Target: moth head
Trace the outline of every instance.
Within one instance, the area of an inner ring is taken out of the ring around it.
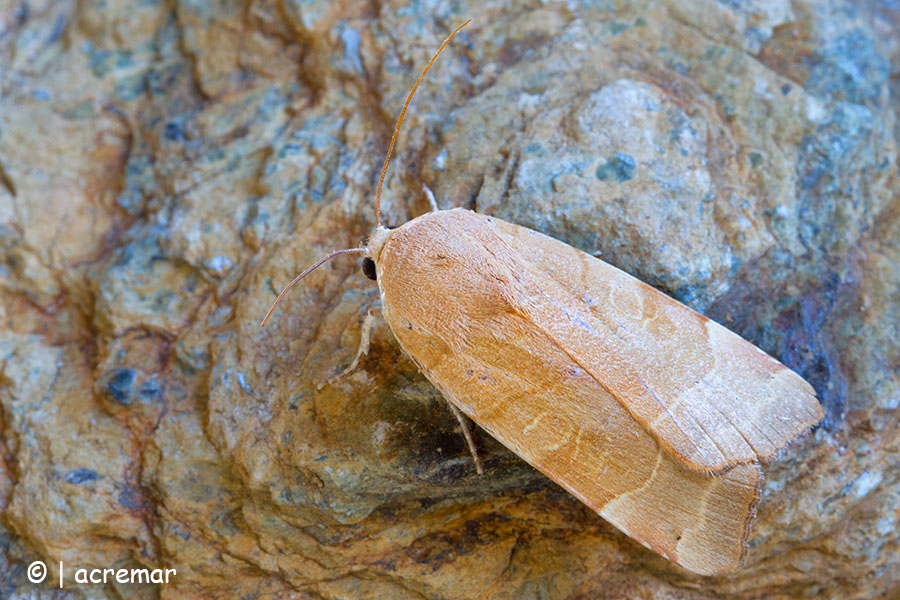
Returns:
[[[364,258],[362,264],[363,273],[371,280],[377,280],[376,266],[379,261],[384,246],[391,234],[391,230],[381,225],[379,225],[367,241]]]
[[[406,111],[418,86],[434,62],[456,33],[472,20],[467,20],[448,36],[422,72],[409,94],[398,119],[380,175],[376,192],[376,199],[375,212],[377,226],[373,234],[368,241],[366,247],[350,248],[333,251],[297,276],[286,286],[278,296],[262,321],[261,326],[265,324],[285,294],[295,285],[311,272],[327,261],[341,254],[354,253],[364,254],[362,269],[365,276],[372,280],[377,280],[377,264],[382,250],[392,231],[381,225],[381,196],[383,183],[392,152]]]

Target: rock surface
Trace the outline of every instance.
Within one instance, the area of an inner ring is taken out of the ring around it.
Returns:
[[[568,3],[378,4],[252,0],[216,2],[0,0],[0,517],[0,597],[41,598],[705,598],[888,597],[900,594],[900,189],[898,182],[900,9],[890,1]],[[374,188],[394,120],[412,83],[448,30],[468,17],[475,19],[442,56],[414,100],[385,187],[385,220],[393,226],[428,209],[422,183],[433,190],[441,207],[464,206],[548,233],[633,273],[735,330],[801,373],[815,386],[827,413],[825,423],[770,466],[745,569],[731,576],[699,578],[645,550],[479,431],[487,476],[476,476],[457,426],[438,393],[402,354],[383,320],[375,327],[371,351],[354,374],[317,390],[353,359],[364,314],[378,305],[376,288],[360,274],[358,260],[340,257],[311,276],[287,298],[266,330],[257,326],[279,287],[330,249],[357,246],[374,225]],[[25,568],[39,558],[53,567],[176,568],[170,584],[33,585]]]

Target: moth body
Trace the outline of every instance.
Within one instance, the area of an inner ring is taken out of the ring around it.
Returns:
[[[378,228],[365,250],[374,265],[386,321],[404,350],[450,402],[515,453],[551,478],[631,537],[678,564],[703,575],[733,571],[741,565],[762,479],[760,464],[823,418],[813,390],[803,379],[745,340],[673,299],[599,259],[532,230],[463,209],[431,212],[392,230]]]
[[[384,316],[401,347],[451,403],[471,444],[464,413],[519,456],[551,478],[636,541],[690,570],[705,575],[732,572],[742,565],[762,481],[761,464],[822,419],[823,411],[808,383],[768,355],[730,331],[635,278],[564,243],[502,220],[461,209],[430,212],[392,230],[381,227],[381,191],[390,156],[411,97],[438,55],[467,20],[446,39],[412,88],[400,116],[380,175],[375,206],[377,228],[365,248],[337,249],[297,276],[284,288],[263,320],[263,325],[286,293],[315,268],[339,254],[364,253],[363,272],[379,286]]]

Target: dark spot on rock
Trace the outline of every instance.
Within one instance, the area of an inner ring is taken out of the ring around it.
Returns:
[[[761,153],[757,152],[750,152],[748,157],[753,168],[757,168],[761,165],[763,161],[763,157]]]
[[[384,570],[393,572],[397,569],[395,560],[382,559],[382,560],[375,561],[374,565]]]
[[[28,2],[21,2],[17,3],[13,12],[13,16],[15,20],[15,25],[20,26],[24,24],[29,19],[30,13],[30,8]]]
[[[187,140],[187,136],[183,127],[181,124],[174,121],[166,123],[164,130],[164,138],[168,140],[181,143]]]
[[[101,478],[96,471],[89,469],[82,468],[70,471],[62,478],[66,483],[75,484],[80,484],[95,481]]]
[[[65,32],[67,25],[67,21],[63,15],[59,15],[56,20],[53,28],[50,34],[44,43],[48,46],[60,40]]]
[[[133,486],[126,486],[119,493],[117,500],[120,505],[130,510],[137,511],[143,510],[147,505],[147,504],[141,491],[137,488]]]
[[[792,85],[786,83],[782,85],[780,89],[783,95],[788,95],[792,89]]]
[[[612,179],[621,182],[628,181],[633,179],[637,164],[634,158],[629,155],[619,152],[602,164],[597,167],[596,171],[596,175],[598,179],[605,181]]]
[[[775,320],[775,325],[785,338],[779,358],[784,364],[802,375],[813,387],[826,412],[824,427],[832,432],[839,427],[846,404],[848,386],[840,365],[841,352],[833,344],[828,325],[831,319],[835,318],[837,299],[839,295],[852,295],[838,289],[840,281],[837,274],[830,272],[822,287],[805,293],[797,302],[780,313]]]
[[[498,54],[501,64],[505,67],[511,66],[526,57],[533,56],[536,50],[545,47],[550,39],[548,35],[540,32],[535,32],[520,37],[514,36],[509,36],[499,50]]]
[[[133,369],[116,369],[110,375],[106,385],[106,389],[111,399],[120,404],[127,405],[131,403],[132,388],[135,380],[136,374]]]
[[[138,392],[142,400],[147,401],[158,401],[162,396],[162,390],[158,381],[150,380],[142,384]]]
[[[784,291],[782,287],[768,287],[769,277],[760,277],[760,273],[779,269],[775,266],[756,265],[742,269],[741,275],[734,280],[730,291],[706,309],[707,316],[718,322],[728,321],[729,328],[766,351],[806,379],[814,388],[826,414],[823,425],[830,432],[840,427],[847,400],[848,384],[841,366],[842,351],[835,344],[834,324],[842,318],[848,309],[842,304],[842,299],[853,298],[852,283],[842,281],[840,276],[832,270],[825,270],[798,298]]]
[[[418,564],[430,567],[433,572],[454,561],[456,557],[470,554],[479,548],[490,545],[503,536],[510,523],[510,519],[503,515],[492,514],[465,521],[461,526],[457,526],[446,531],[429,534],[415,540],[407,549],[407,555]]]
[[[177,536],[186,541],[191,539],[191,533],[180,526],[181,525],[175,524],[171,525],[171,531]]]

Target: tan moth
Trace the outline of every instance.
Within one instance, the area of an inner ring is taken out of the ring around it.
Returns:
[[[823,418],[823,412],[809,383],[743,338],[626,273],[564,243],[520,226],[463,209],[435,210],[390,230],[381,225],[380,202],[383,180],[405,112],[420,82],[443,49],[468,20],[446,39],[414,85],[401,112],[379,180],[376,198],[376,228],[365,247],[334,251],[295,278],[278,296],[263,325],[286,292],[312,270],[340,253],[364,253],[363,271],[378,284],[385,319],[404,351],[451,404],[473,449],[464,414],[511,450],[585,503],[623,532],[668,559],[696,573],[709,575],[733,571],[741,567],[762,481],[761,465]]]

